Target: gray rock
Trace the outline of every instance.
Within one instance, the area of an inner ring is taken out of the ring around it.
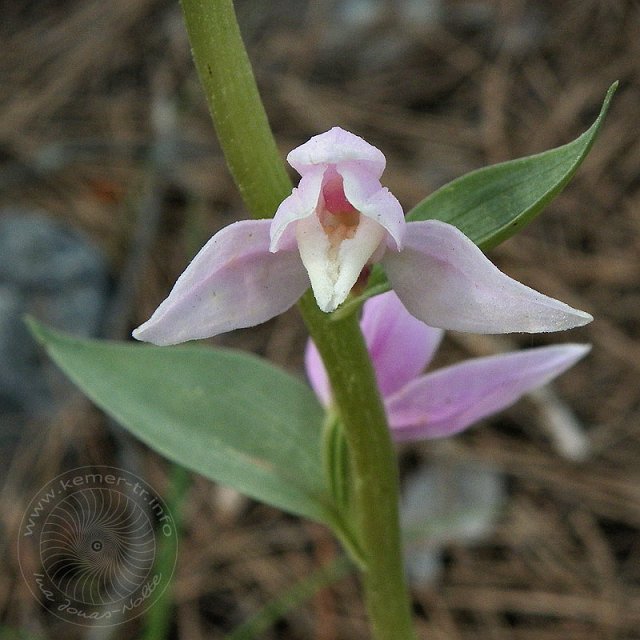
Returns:
[[[41,400],[45,395],[41,377],[37,376],[38,368],[36,347],[23,322],[23,317],[26,310],[24,297],[15,289],[0,283],[0,360],[3,364],[0,368],[0,414],[16,414],[22,412],[26,407],[39,405]]]
[[[43,322],[74,334],[89,336],[99,333],[109,291],[109,282],[106,262],[100,251],[78,232],[40,213],[13,209],[0,211],[0,363],[0,413],[33,415],[52,403],[46,380],[53,369],[40,349],[34,342],[24,324],[24,314],[31,314]]]
[[[440,572],[442,550],[445,545],[452,542],[470,544],[480,541],[492,532],[500,512],[506,500],[505,480],[502,474],[488,467],[470,463],[458,464],[453,463],[448,465],[438,464],[422,468],[408,478],[403,493],[401,516],[405,547],[405,563],[408,577],[417,587],[431,584]]]

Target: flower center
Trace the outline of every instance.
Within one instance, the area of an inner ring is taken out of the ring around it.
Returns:
[[[332,247],[337,247],[342,240],[353,237],[357,229],[360,219],[360,214],[347,199],[344,193],[342,177],[334,170],[333,174],[328,177],[322,187],[322,197],[324,204],[318,210],[319,221],[328,237]]]
[[[296,236],[301,259],[308,273],[319,308],[326,312],[334,311],[346,298],[368,262],[385,248],[384,242],[385,230],[383,226],[360,213],[349,201],[345,193],[343,179],[332,165],[325,169],[321,188],[314,213],[299,220],[296,225]]]

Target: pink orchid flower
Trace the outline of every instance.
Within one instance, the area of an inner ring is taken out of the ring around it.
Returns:
[[[432,326],[468,332],[491,333],[559,331],[588,323],[593,317],[535,291],[503,274],[487,259],[477,246],[455,227],[439,221],[406,222],[399,201],[379,182],[387,161],[382,153],[359,137],[335,126],[290,152],[287,160],[302,176],[298,187],[281,203],[273,219],[250,220],[234,223],[215,234],[195,257],[151,318],[133,332],[135,338],[163,346],[212,336],[238,328],[259,324],[289,309],[311,284],[318,306],[327,313],[336,309],[347,297],[365,266],[381,261],[391,285],[411,314]]]
[[[588,353],[590,345],[569,344],[527,349],[521,351],[473,359],[426,374],[421,374],[431,361],[441,341],[443,331],[424,324],[408,313],[396,294],[391,291],[368,300],[364,305],[361,326],[374,368],[379,388],[383,398],[393,439],[397,441],[411,441],[444,437],[456,434],[482,419],[510,406],[526,393],[553,380]],[[305,356],[306,372],[315,392],[324,407],[330,407],[332,402],[331,387],[323,364],[314,343],[309,339]]]

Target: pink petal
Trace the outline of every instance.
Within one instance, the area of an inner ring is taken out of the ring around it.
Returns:
[[[422,373],[432,358],[440,343],[443,333],[442,329],[435,329],[418,320],[408,313],[394,292],[390,291],[370,299],[365,303],[361,322],[361,326],[376,374],[379,387],[384,397],[391,395]]]
[[[331,403],[332,395],[331,388],[325,367],[318,351],[313,341],[310,338],[307,342],[305,353],[305,367],[307,376],[314,391],[323,406],[328,407]]]
[[[346,197],[344,191],[343,180],[342,176],[338,174],[333,166],[325,172],[325,176],[323,181],[322,194],[324,202],[324,210],[329,213],[339,217],[343,214],[356,212],[356,210]]]
[[[474,423],[511,405],[526,393],[549,382],[565,371],[590,351],[589,345],[568,344],[560,346],[543,347],[483,358],[473,359],[415,379],[393,396],[387,399],[386,406],[393,437],[397,441],[416,440],[449,436],[457,433]]]
[[[392,286],[410,313],[429,325],[451,330],[481,333],[537,332],[556,331],[584,325],[593,319],[590,315],[544,295],[508,277],[490,262],[472,241],[456,228],[440,221],[408,222],[405,238],[405,249],[400,252],[387,251],[382,260]]]
[[[269,252],[269,228],[272,220],[240,221],[224,228],[209,240],[178,279],[166,300],[159,306],[150,319],[133,332],[134,338],[160,345],[168,345],[212,336],[235,329],[259,324],[283,312],[293,305],[309,286],[308,278],[297,251],[281,251],[275,254]]]
[[[319,200],[325,171],[325,167],[317,167],[305,174],[300,181],[298,187],[293,189],[292,194],[280,204],[271,223],[270,235],[271,239],[269,251],[276,252],[295,241],[295,232],[293,223],[301,219],[306,218],[315,213]]]
[[[365,302],[361,325],[367,347],[370,354],[381,393],[385,396],[392,394],[420,374],[429,363],[438,347],[443,334],[442,330],[432,328],[417,320],[407,312],[393,291],[372,298]],[[305,368],[312,387],[323,405],[328,406],[331,402],[331,389],[327,374],[319,354],[313,342],[309,339],[305,354]]]
[[[378,149],[359,137],[338,127],[334,127],[326,132],[312,137],[309,141],[294,149],[287,155],[287,162],[303,176],[313,165],[323,165],[336,164],[341,162],[354,160],[363,162],[369,166],[372,173],[378,178],[382,175],[386,164],[385,155]]]
[[[345,196],[351,205],[363,215],[375,221],[384,227],[389,234],[392,241],[392,249],[399,250],[402,246],[406,225],[403,211],[399,202],[387,188],[382,187],[377,176],[370,169],[366,164],[358,162],[343,162],[336,166],[337,172],[342,176]]]

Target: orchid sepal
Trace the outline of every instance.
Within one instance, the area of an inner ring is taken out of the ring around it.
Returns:
[[[395,441],[410,441],[443,437],[456,434],[478,421],[511,405],[527,393],[551,381],[572,366],[589,352],[590,345],[571,344],[533,348],[522,351],[469,360],[431,373],[420,374],[431,361],[442,337],[442,331],[420,322],[410,315],[395,293],[390,291],[365,302],[360,324],[386,410],[392,437]],[[329,409],[332,405],[332,392],[325,369],[313,342],[309,340],[305,355],[305,366],[311,385],[322,404]]]
[[[156,310],[149,320],[132,332],[136,339],[163,346],[209,337],[234,329],[251,326],[264,322],[285,311],[293,305],[310,285],[297,250],[284,250],[274,254],[269,251],[269,238],[270,220],[239,221],[222,229],[207,242],[178,279],[169,295]]]
[[[509,407],[527,393],[549,382],[570,368],[590,351],[590,346],[581,344],[566,344],[528,349],[522,351],[472,359],[416,378],[397,393],[384,399],[393,439],[397,441],[412,441],[452,436],[485,418]]]
[[[382,262],[393,288],[411,314],[431,326],[466,332],[499,334],[517,332],[533,333],[559,331],[584,325],[593,320],[591,315],[538,292],[504,274],[484,256],[481,250],[458,229],[449,224],[434,220],[409,223],[405,239],[405,249],[401,252],[386,252]]]

